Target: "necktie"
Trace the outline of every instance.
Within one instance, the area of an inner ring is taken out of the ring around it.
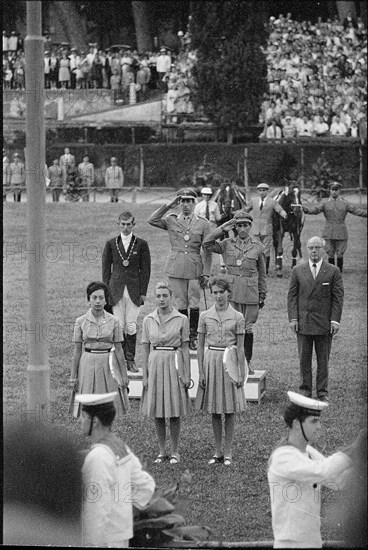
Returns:
[[[261,211],[262,211],[264,204],[264,199],[261,199],[260,210]]]
[[[206,206],[206,211],[205,216],[207,219],[208,221],[209,219],[209,205],[207,201]]]
[[[312,266],[312,274],[314,279],[316,279],[317,273],[317,267],[315,263]]]

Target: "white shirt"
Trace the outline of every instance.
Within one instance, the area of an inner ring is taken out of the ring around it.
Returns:
[[[208,202],[209,210],[209,221],[214,223],[220,220],[221,216],[218,204],[214,201],[210,199]],[[194,211],[194,215],[199,215],[203,217],[206,217],[206,209],[207,203],[204,199],[195,206]]]
[[[121,457],[116,455],[108,445],[98,443],[93,445],[85,460],[82,470],[85,493],[85,499],[83,507],[83,546],[114,546],[133,537],[133,509],[132,504],[138,508],[144,507],[150,499],[154,491],[155,483],[152,477],[142,469],[142,465],[136,456],[127,447],[128,455]]]
[[[313,276],[313,266],[315,263],[316,267],[316,278],[318,274],[322,264],[322,259],[318,262],[313,262],[313,261],[309,259],[309,265]]]
[[[122,233],[121,232],[121,237],[122,243],[126,252],[128,249],[133,235],[132,232],[127,236]]]
[[[322,548],[322,542],[320,530],[321,524],[321,502],[320,485],[324,484],[331,489],[341,489],[346,469],[350,467],[351,461],[348,456],[340,451],[326,458],[309,444],[304,452],[289,444],[278,447],[270,457],[267,476],[269,481],[272,518],[272,525],[275,543],[274,548],[287,547]]]

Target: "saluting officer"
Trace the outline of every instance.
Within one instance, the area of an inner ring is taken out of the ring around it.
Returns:
[[[266,264],[263,245],[249,235],[253,219],[251,215],[244,211],[239,211],[234,215],[233,219],[216,228],[204,241],[203,246],[206,251],[222,254],[232,286],[232,293],[229,300],[234,309],[242,313],[245,319],[245,336],[244,340],[245,356],[248,364],[249,374],[255,374],[250,365],[253,352],[253,326],[258,319],[259,309],[263,307],[267,292]],[[224,233],[236,228],[237,234],[236,238],[227,238],[222,241],[218,240]]]
[[[367,217],[367,211],[359,208],[349,203],[340,197],[340,193],[342,185],[338,181],[334,181],[329,184],[330,190],[330,198],[315,206],[311,205],[303,205],[304,212],[308,214],[320,214],[322,211],[326,219],[326,223],[322,235],[326,242],[325,247],[329,263],[335,265],[335,253],[337,258],[337,266],[342,273],[343,267],[343,256],[347,248],[348,233],[345,221],[347,213],[362,217]]]
[[[202,261],[200,252],[204,240],[211,230],[210,222],[204,217],[194,215],[194,210],[196,195],[195,190],[188,188],[184,188],[178,191],[177,196],[170,204],[162,206],[153,213],[148,220],[151,225],[168,231],[172,251],[169,254],[165,265],[164,272],[169,278],[169,282],[173,293],[176,309],[187,316],[189,307],[190,341],[190,349],[197,350],[197,334],[199,314],[200,288],[207,287],[211,266],[211,252],[204,252]],[[182,211],[178,214],[173,212],[164,217],[167,212],[179,204]]]

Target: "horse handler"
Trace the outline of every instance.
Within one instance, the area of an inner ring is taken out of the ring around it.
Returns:
[[[330,197],[317,206],[307,205],[303,205],[303,209],[306,214],[320,214],[322,211],[326,219],[326,223],[322,235],[326,242],[325,247],[329,263],[335,265],[335,255],[336,253],[337,266],[342,273],[343,267],[343,256],[347,248],[348,234],[345,219],[348,212],[356,216],[367,218],[367,211],[350,204],[340,197],[341,183],[335,181],[330,183]]]
[[[199,315],[200,290],[208,285],[208,280],[211,269],[211,253],[206,250],[203,256],[203,261],[200,253],[204,239],[211,232],[211,224],[206,218],[194,215],[194,210],[196,195],[195,190],[188,188],[179,190],[174,200],[167,205],[163,205],[152,214],[148,220],[151,225],[168,231],[171,247],[163,272],[169,277],[169,281],[174,297],[175,307],[181,313],[189,317],[190,335],[189,346],[191,350],[197,350],[197,335]],[[181,210],[180,214],[173,212],[163,217],[171,208],[175,208],[180,203]]]
[[[229,301],[233,308],[244,315],[245,323],[245,332],[244,343],[245,355],[248,365],[249,374],[255,374],[250,365],[253,352],[253,325],[258,321],[259,309],[263,307],[267,292],[267,286],[266,265],[264,253],[264,246],[249,235],[253,219],[251,215],[243,211],[239,211],[234,215],[233,219],[223,224],[206,237],[203,244],[206,251],[222,254],[227,270],[227,277],[232,287],[232,293]],[[228,238],[221,241],[219,237],[235,227],[238,235],[234,238]]]
[[[287,214],[275,199],[267,196],[269,189],[269,185],[266,183],[260,183],[257,187],[259,197],[251,200],[249,205],[244,207],[244,210],[248,212],[252,210],[254,221],[251,234],[259,239],[264,246],[264,252],[266,260],[266,273],[268,274],[269,269],[273,232],[272,215],[275,210],[281,217],[285,219],[287,218]]]

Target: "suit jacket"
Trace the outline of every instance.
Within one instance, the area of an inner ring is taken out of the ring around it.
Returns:
[[[344,292],[342,277],[339,269],[333,265],[323,261],[316,279],[314,279],[309,265],[309,261],[294,267],[292,271],[287,300],[289,321],[298,319],[299,333],[309,335],[317,335],[328,334],[330,331],[330,321],[340,322],[342,312]]]
[[[140,298],[147,295],[147,291],[151,270],[151,259],[148,244],[146,241],[133,235],[130,245],[126,253],[121,241],[120,234],[118,237],[108,240],[105,245],[102,257],[102,278],[104,283],[109,287],[112,306],[116,305],[123,295],[126,285],[131,299],[135,305],[140,306],[141,304]],[[129,261],[129,265],[125,267],[119,251],[125,259],[130,253]]]
[[[320,214],[322,211],[326,219],[326,224],[322,233],[323,238],[331,240],[348,240],[348,235],[347,228],[344,221],[348,212],[358,216],[363,217],[367,217],[367,211],[350,204],[340,197],[335,200],[330,198],[315,206],[309,205],[303,205],[303,210],[308,214]]]
[[[270,197],[266,197],[264,201],[262,212],[260,209],[260,197],[256,197],[250,201],[250,205],[243,208],[248,212],[252,210],[253,216],[253,223],[251,229],[251,235],[273,235],[272,215],[274,211],[281,215],[284,211],[278,202],[274,199]]]
[[[168,231],[172,250],[168,255],[164,270],[164,273],[171,277],[191,280],[199,278],[202,274],[209,275],[211,270],[211,253],[205,249],[203,256],[203,261],[200,253],[203,242],[205,238],[210,232],[212,227],[210,223],[207,219],[193,214],[189,227],[187,227],[181,214],[172,213],[162,219],[163,216],[168,210],[166,206],[162,206],[153,213],[148,220],[151,225]]]

